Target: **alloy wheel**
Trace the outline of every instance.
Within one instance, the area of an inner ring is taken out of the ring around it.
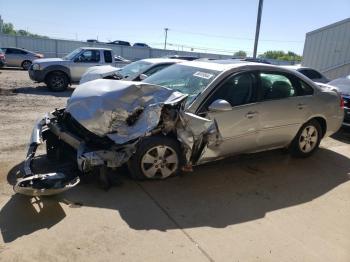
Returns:
[[[318,132],[316,128],[314,126],[310,125],[311,126],[306,126],[301,133],[299,139],[299,146],[301,151],[305,153],[309,153],[310,152],[316,147],[318,139]]]
[[[179,162],[178,156],[174,150],[170,147],[163,145],[160,145],[153,147],[147,151],[144,155],[141,160],[141,168],[144,175],[149,178],[165,178],[172,175],[177,169]]]

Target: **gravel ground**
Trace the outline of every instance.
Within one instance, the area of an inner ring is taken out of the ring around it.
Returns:
[[[29,198],[13,194],[11,186],[25,156],[25,150],[34,121],[48,111],[64,106],[73,89],[60,93],[49,92],[44,85],[32,83],[26,71],[11,69],[0,69],[0,193],[0,261],[206,261],[350,261],[350,181],[350,136],[348,131],[342,130],[334,136],[323,141],[320,151],[310,159],[293,159],[279,151],[263,153],[229,159],[210,165],[199,167],[191,174],[162,181],[138,183],[123,177],[123,185],[105,192],[93,183],[80,185],[74,189],[61,195],[47,198]],[[43,157],[40,163],[46,163]]]

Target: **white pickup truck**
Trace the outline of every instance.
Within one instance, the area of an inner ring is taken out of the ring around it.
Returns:
[[[36,82],[44,82],[52,91],[62,91],[66,89],[70,83],[79,83],[81,77],[89,67],[105,65],[118,66],[120,67],[120,62],[116,61],[112,49],[104,48],[83,47],[75,50],[62,58],[47,58],[34,60],[28,71],[31,79]]]

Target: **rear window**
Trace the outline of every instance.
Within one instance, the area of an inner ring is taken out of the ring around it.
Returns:
[[[112,63],[112,56],[111,51],[104,51],[104,56],[106,64],[107,63]]]
[[[318,79],[322,78],[322,75],[316,71],[315,70],[307,69],[303,69],[299,71],[301,73],[310,79]]]

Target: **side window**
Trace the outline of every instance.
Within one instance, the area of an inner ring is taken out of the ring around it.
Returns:
[[[223,84],[219,88],[209,99],[206,103],[206,109],[212,103],[216,100],[221,99],[225,100],[230,103],[232,107],[246,104],[252,102],[254,99],[254,89],[256,82],[255,75],[251,73],[242,73],[244,74],[235,75],[225,80]]]
[[[313,95],[314,91],[313,88],[308,85],[302,81],[300,81],[301,96],[302,95]]]
[[[5,48],[5,53],[8,54],[12,54],[13,53],[11,48],[7,48],[6,50]]]
[[[297,96],[297,91],[293,86],[291,81],[288,77],[281,74],[275,73],[267,73],[263,72],[265,73],[260,73],[261,87],[261,100],[268,100],[281,99],[290,97]]]
[[[109,51],[105,50],[104,53],[104,58],[106,63],[112,63],[112,56],[111,51]]]
[[[86,63],[90,63],[99,62],[100,60],[100,54],[99,50],[87,50],[85,51],[79,55],[78,60],[78,62]]]
[[[144,73],[145,75],[150,76],[155,73],[171,65],[169,64],[162,64],[164,65],[160,65],[153,67],[145,72]]]
[[[311,69],[302,69],[304,70],[300,70],[300,74],[301,73],[310,79],[319,79],[323,77],[316,71]]]

